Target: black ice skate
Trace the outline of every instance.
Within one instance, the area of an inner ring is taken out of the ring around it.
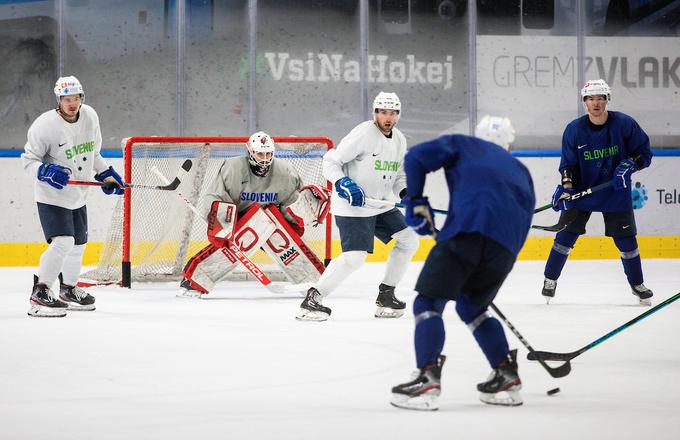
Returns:
[[[62,277],[60,273],[59,277],[60,283],[60,291],[59,295],[60,299],[68,305],[68,310],[91,311],[95,310],[95,298],[79,286],[75,286],[67,285],[62,282]]]
[[[653,297],[653,292],[649,289],[643,284],[637,285],[631,285],[632,290],[632,294],[639,298],[639,304],[645,306],[652,306],[651,299],[652,295]]]
[[[505,359],[493,370],[485,382],[477,384],[477,388],[480,393],[480,400],[485,403],[494,405],[511,406],[517,406],[522,405],[523,401],[519,393],[521,389],[521,381],[518,374],[517,353],[516,349],[508,352]]]
[[[429,411],[433,411],[438,409],[437,399],[441,392],[441,371],[447,356],[441,355],[437,358],[436,363],[426,366],[413,373],[413,380],[396,386],[392,388],[391,404],[396,407],[406,409]]]
[[[544,285],[542,290],[542,294],[546,300],[546,304],[549,304],[550,301],[555,295],[556,286],[557,282],[556,280],[552,280],[548,278],[544,278]]]
[[[322,305],[321,303],[322,295],[317,289],[312,287],[308,290],[305,298],[300,307],[300,312],[295,318],[299,320],[314,321],[324,321],[328,319],[331,313],[331,309]]]
[[[183,298],[202,298],[203,292],[196,289],[191,286],[191,282],[186,278],[182,278],[180,285],[180,289],[181,289],[179,293],[177,293],[176,297]]]
[[[377,318],[397,318],[403,316],[406,306],[405,302],[401,301],[394,296],[395,288],[382,283],[379,286],[379,293],[376,299],[376,311],[374,316]]]
[[[34,283],[30,300],[31,307],[28,312],[28,315],[36,317],[65,317],[68,305],[57,298],[53,297],[50,289],[43,283],[38,283],[38,277],[34,275]]]

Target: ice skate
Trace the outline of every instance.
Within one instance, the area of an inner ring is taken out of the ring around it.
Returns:
[[[398,318],[403,316],[406,306],[405,302],[399,300],[394,296],[395,287],[380,283],[379,288],[379,293],[376,299],[376,311],[374,316],[377,318]]]
[[[64,302],[52,296],[51,290],[43,283],[38,283],[38,278],[34,275],[34,284],[30,300],[30,304],[31,306],[28,312],[28,315],[36,317],[65,317],[68,305]]]
[[[516,360],[517,354],[517,349],[510,351],[502,362],[493,370],[485,382],[477,384],[477,388],[480,393],[480,400],[484,403],[495,405],[508,406],[518,406],[524,404],[519,391],[521,388],[521,381],[518,375],[518,365]]]
[[[433,411],[439,409],[437,400],[441,391],[441,372],[446,356],[440,354],[435,364],[428,365],[419,370],[414,373],[411,381],[392,387],[391,404],[396,407],[406,409],[428,411]]]
[[[652,306],[651,299],[652,295],[653,297],[653,292],[649,289],[643,284],[637,285],[631,285],[632,290],[632,294],[636,296],[639,300],[639,304],[645,306]]]
[[[321,303],[322,295],[317,289],[312,287],[308,290],[305,298],[300,307],[300,311],[296,317],[297,320],[310,321],[324,321],[328,319],[331,313],[331,309],[322,305]]]
[[[556,286],[557,282],[556,280],[552,280],[548,278],[544,278],[544,285],[542,290],[542,294],[546,300],[546,304],[549,304],[551,299],[554,298],[555,294]]]
[[[176,297],[181,298],[197,298],[199,299],[203,297],[203,292],[193,288],[189,280],[185,278],[183,278],[180,284],[180,292],[176,293]]]
[[[59,275],[60,287],[59,298],[68,305],[68,310],[91,311],[95,310],[95,298],[79,286],[75,286],[67,285],[62,282],[63,279],[61,274]]]

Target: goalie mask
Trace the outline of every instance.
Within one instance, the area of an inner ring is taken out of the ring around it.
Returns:
[[[78,94],[80,95],[82,100],[84,97],[84,90],[79,80],[74,76],[68,76],[64,77],[60,77],[55,84],[54,91],[57,101],[60,102],[60,98],[63,96]]]
[[[275,150],[275,145],[273,139],[267,134],[261,131],[250,136],[249,140],[246,144],[248,152],[248,160],[253,173],[259,176],[265,176],[268,172],[273,161]]]
[[[607,102],[611,101],[611,89],[609,85],[602,79],[596,80],[589,80],[584,86],[581,90],[581,97],[584,102],[588,96],[604,96]]]
[[[478,124],[475,130],[475,136],[479,138],[498,145],[508,150],[515,138],[515,131],[509,119],[504,117],[485,115]]]

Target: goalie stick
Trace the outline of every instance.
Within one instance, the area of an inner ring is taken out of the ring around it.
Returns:
[[[184,175],[191,170],[192,164],[192,160],[188,159],[183,162],[177,175],[172,182],[168,181],[163,175],[163,180],[167,184],[158,186],[151,185],[129,184],[125,183],[124,188],[141,189],[147,189],[169,191],[175,191],[179,186]],[[89,181],[73,180],[69,180],[68,185],[93,186],[97,186],[104,187],[108,189],[114,189],[117,185],[109,182]]]
[[[492,303],[490,303],[490,307],[495,313],[529,351],[528,356],[534,353],[542,353],[534,350],[533,348],[501,311]],[[549,366],[543,359],[537,359],[536,359],[547,372],[554,378],[560,378],[568,375],[571,370],[571,365],[568,360],[560,366],[554,367]]]
[[[232,240],[228,240],[228,246],[226,249],[231,256],[236,259],[263,285],[271,291],[277,293],[281,293],[271,285],[271,281],[267,276],[255,263],[250,260]],[[184,196],[181,192],[177,191],[175,193],[194,213],[198,217],[208,224],[208,220],[202,215],[189,199]],[[161,180],[168,182],[167,178],[160,172],[157,167],[153,166],[151,169]]]
[[[580,349],[569,353],[561,353],[542,351],[530,351],[527,355],[528,360],[534,360],[542,363],[546,361],[565,361],[568,363],[574,358],[591,349],[636,323],[670,304],[680,298],[680,291],[656,306],[641,314]]]
[[[552,232],[559,232],[571,223],[576,217],[578,213],[575,209],[569,209],[562,214],[556,224],[548,226],[532,225],[531,228]],[[602,189],[612,186],[613,182],[609,181],[595,186],[573,194],[568,199],[569,201],[573,201],[591,194]],[[534,214],[541,212],[550,208],[554,205],[551,202],[534,210]]]

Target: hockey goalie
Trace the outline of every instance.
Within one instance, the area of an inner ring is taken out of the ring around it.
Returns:
[[[305,228],[320,226],[330,210],[330,198],[327,189],[314,185],[304,185],[297,171],[286,162],[275,158],[275,145],[273,139],[264,132],[257,132],[251,136],[246,144],[247,152],[245,156],[233,157],[224,160],[217,175],[204,197],[205,214],[208,221],[208,236],[209,244],[190,259],[185,266],[178,296],[189,297],[200,297],[210,292],[218,281],[240,264],[228,249],[229,243],[235,243],[245,255],[250,256],[260,248],[272,259],[293,284],[314,283],[324,271],[324,265],[302,239]]]

